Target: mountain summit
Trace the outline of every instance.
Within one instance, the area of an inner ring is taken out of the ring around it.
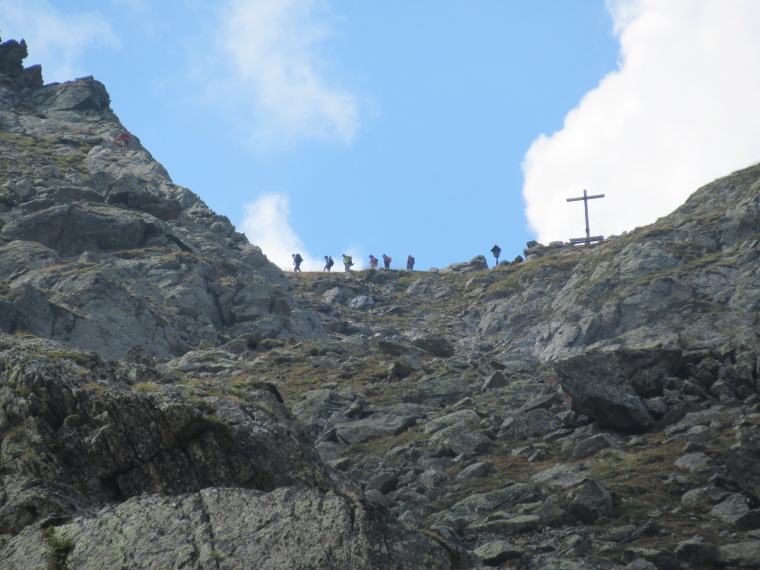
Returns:
[[[292,305],[292,286],[280,271],[223,216],[215,214],[192,191],[174,184],[166,171],[141,144],[135,134],[128,149],[112,142],[125,128],[111,110],[106,87],[89,76],[61,84],[42,85],[39,66],[23,69],[21,62],[26,53],[26,44],[9,41],[0,46],[0,162],[3,174],[0,189],[0,267],[7,290],[0,311],[0,330],[11,333],[21,331],[56,340],[112,358],[124,357],[133,347],[159,357],[178,356],[201,343],[214,347],[245,334],[251,343],[275,337],[306,338],[322,336],[318,319],[308,311]]]
[[[424,272],[386,270],[285,274],[191,191],[176,185],[133,133],[129,144],[113,143],[126,129],[110,109],[106,87],[90,77],[44,86],[39,66],[23,68],[26,44],[10,40],[0,45],[0,558],[3,568],[282,568],[293,569],[588,568],[592,569],[760,568],[760,166],[749,167],[701,188],[668,217],[592,246],[528,243],[524,261],[489,268],[483,257]]]

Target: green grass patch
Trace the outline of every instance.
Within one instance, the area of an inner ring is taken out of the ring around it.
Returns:
[[[74,543],[71,540],[58,538],[55,532],[55,528],[51,526],[43,530],[43,535],[50,548],[49,558],[46,566],[46,570],[66,570],[68,566],[66,561],[69,554],[74,547]]]
[[[63,422],[64,426],[71,428],[76,428],[81,427],[84,423],[84,418],[77,414],[73,414],[66,417]]]

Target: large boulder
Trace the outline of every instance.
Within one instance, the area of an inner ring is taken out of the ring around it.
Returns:
[[[400,415],[379,413],[375,413],[368,417],[339,424],[336,429],[336,436],[341,440],[349,444],[365,442],[375,439],[393,437],[402,433],[408,429],[416,423],[416,419],[415,415]]]
[[[557,362],[555,367],[561,387],[568,397],[573,411],[583,414],[596,421],[602,426],[633,433],[645,432],[653,427],[654,423],[643,401],[635,392],[618,362],[607,355],[593,351]]]
[[[452,343],[443,337],[434,335],[417,338],[412,341],[412,345],[413,345],[437,357],[448,358],[454,355],[455,351]]]
[[[760,501],[760,426],[753,426],[737,432],[737,445],[729,452],[726,463],[727,470],[742,490]]]
[[[78,111],[82,112],[93,111],[106,111],[110,103],[110,98],[103,84],[90,77],[86,77],[59,85],[53,85],[46,88],[52,91],[52,99],[48,104],[49,111]]]
[[[445,548],[425,535],[401,525],[386,511],[371,504],[334,493],[305,488],[282,488],[268,494],[248,489],[210,488],[191,494],[174,497],[146,496],[131,499],[115,507],[42,532],[32,527],[11,541],[2,553],[5,569],[30,568],[31,561],[59,560],[63,550],[66,567],[71,569],[90,568],[95,561],[100,568],[171,568],[190,567],[199,569],[276,568],[302,569],[387,568],[415,570],[421,568],[452,568],[451,558]]]
[[[482,255],[478,255],[468,262],[454,263],[440,270],[440,273],[446,274],[447,273],[469,273],[483,271],[488,269],[488,264],[486,258]]]

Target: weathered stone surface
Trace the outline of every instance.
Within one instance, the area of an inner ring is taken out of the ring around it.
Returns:
[[[455,350],[451,342],[443,337],[439,336],[425,336],[413,340],[411,344],[437,357],[448,358],[454,356]]]
[[[425,351],[407,343],[388,339],[379,339],[377,345],[380,352],[391,356],[399,356],[406,355],[423,356],[425,355]]]
[[[570,515],[587,524],[593,523],[603,517],[608,517],[612,515],[613,511],[613,502],[610,493],[597,481],[593,479],[586,479],[573,491],[568,510]]]
[[[677,467],[689,471],[695,471],[704,468],[710,464],[710,460],[709,456],[701,452],[692,452],[694,453],[689,453],[678,458],[673,464]]]
[[[389,370],[389,379],[402,379],[414,374],[424,375],[425,371],[424,367],[421,361],[418,357],[411,355],[401,355],[395,359]]]
[[[628,563],[625,568],[632,570],[637,569],[643,570],[650,568],[654,569],[677,570],[679,566],[672,552],[663,549],[645,548],[627,548],[623,554],[623,561]]]
[[[424,433],[433,433],[442,429],[455,426],[459,429],[473,429],[480,424],[480,418],[474,410],[468,409],[461,410],[439,416],[427,422],[423,428]]]
[[[402,526],[377,507],[338,495],[313,489],[285,488],[267,494],[245,489],[222,489],[210,488],[191,495],[175,497],[143,497],[130,500],[114,508],[101,511],[95,517],[78,518],[71,523],[53,529],[58,541],[71,541],[73,546],[66,559],[67,568],[90,568],[95,560],[101,568],[246,568],[406,568],[451,568],[451,562],[445,549],[424,535]]]
[[[28,53],[27,46],[24,40],[19,41],[13,40],[9,40],[0,44],[0,73],[12,78],[17,78],[23,73],[23,60],[27,57]]]
[[[487,462],[476,462],[461,470],[457,475],[457,479],[472,479],[484,477],[490,474],[494,469],[493,463]]]
[[[115,208],[100,206],[83,207],[73,204],[56,206],[19,218],[4,226],[0,232],[0,239],[36,242],[55,251],[64,256],[77,255],[87,250],[104,251],[135,248],[140,244],[145,233],[145,222],[140,216]]]
[[[406,399],[413,402],[442,405],[454,403],[467,395],[468,390],[461,379],[435,376],[425,376],[413,384],[413,387],[406,392]]]
[[[381,414],[377,413],[367,418],[361,419],[339,424],[336,429],[336,436],[341,440],[349,444],[364,442],[379,438],[395,436],[405,431],[410,427],[415,424],[416,420],[414,416],[401,416]]]
[[[690,564],[695,567],[702,565],[707,566],[715,560],[716,554],[716,549],[709,545],[703,537],[699,536],[695,536],[690,539],[679,543],[675,551],[675,555],[679,561],[686,564]]]
[[[456,455],[471,455],[485,452],[492,445],[492,440],[484,434],[460,424],[441,429],[434,434],[430,440],[430,445],[440,451],[447,450]]]
[[[558,362],[555,367],[559,376],[561,386],[570,398],[572,409],[597,421],[603,426],[634,433],[644,432],[652,428],[654,423],[643,402],[636,394],[618,364],[605,355],[591,353]]]
[[[66,514],[85,505],[99,505],[145,493],[183,493],[211,486],[235,486],[266,490],[286,485],[301,484],[325,488],[328,478],[309,441],[270,389],[248,390],[244,402],[209,396],[194,403],[181,388],[164,386],[160,374],[143,368],[143,384],[131,379],[124,370],[101,361],[95,354],[66,351],[62,346],[40,341],[0,337],[0,429],[5,470],[0,477],[6,496],[0,508],[0,532],[14,532],[49,514]],[[35,488],[35,498],[21,490]],[[39,505],[29,511],[30,501]]]
[[[316,439],[321,431],[326,428],[328,418],[334,413],[342,409],[346,404],[346,399],[341,397],[335,390],[324,389],[307,392],[300,401],[293,405],[292,413],[307,430],[311,437]]]
[[[522,551],[517,547],[503,540],[497,540],[488,542],[478,547],[474,552],[483,562],[486,566],[498,566],[507,561],[520,558]]]
[[[541,437],[554,431],[563,426],[562,422],[556,415],[545,409],[535,409],[525,413],[520,413],[515,416],[514,421],[508,433],[509,437],[522,440],[530,438]]]
[[[587,478],[587,475],[578,468],[562,464],[558,464],[546,470],[535,474],[531,478],[533,482],[551,489],[565,489],[579,485]]]
[[[755,540],[746,542],[727,544],[719,547],[715,557],[717,562],[728,567],[737,568],[756,568],[760,567],[760,541]]]
[[[760,427],[754,426],[748,429],[743,430],[737,434],[738,445],[736,449],[731,450],[728,455],[726,465],[730,474],[737,482],[741,489],[760,501]]]
[[[614,437],[606,433],[600,433],[587,438],[584,438],[578,442],[568,446],[565,450],[568,454],[574,458],[581,459],[591,456],[602,450],[617,446],[617,442]]]
[[[173,358],[202,343],[223,344],[225,336],[239,336],[258,331],[266,337],[307,338],[325,336],[319,319],[308,309],[291,310],[291,286],[282,273],[225,218],[214,213],[191,191],[173,184],[167,172],[134,137],[129,151],[110,145],[114,136],[125,129],[110,109],[106,87],[89,77],[65,83],[42,86],[39,68],[22,69],[20,58],[26,54],[26,45],[7,41],[1,51],[7,75],[0,74],[0,124],[4,134],[0,146],[0,157],[13,166],[0,181],[0,264],[6,288],[34,287],[47,299],[53,314],[30,323],[8,317],[3,324],[8,332],[31,332],[112,358],[122,357],[136,344],[160,358]],[[31,140],[39,154],[28,148]]]
[[[505,509],[518,504],[532,501],[537,498],[537,490],[535,484],[525,483],[514,483],[502,489],[485,493],[477,493],[458,502],[451,507],[451,511],[455,513],[466,514],[482,514]]]
[[[747,499],[740,494],[734,493],[713,508],[710,512],[713,516],[727,522],[732,523],[739,519],[750,511]]]
[[[468,530],[477,533],[491,533],[505,535],[507,536],[520,533],[533,531],[537,529],[540,524],[540,517],[533,515],[516,515],[503,518],[496,518],[486,522],[473,524],[469,526]]]
[[[446,274],[447,273],[469,273],[487,270],[488,268],[488,264],[484,256],[478,255],[468,262],[456,263],[450,265],[440,270],[440,273]]]
[[[484,382],[483,387],[484,390],[491,390],[501,388],[508,386],[509,382],[507,377],[502,371],[498,370],[487,376]]]

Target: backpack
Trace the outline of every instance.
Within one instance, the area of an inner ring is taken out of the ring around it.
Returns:
[[[333,266],[334,264],[334,262],[332,258],[328,258],[327,267],[329,268]]]
[[[295,260],[297,263],[301,263],[303,260],[303,259],[300,254],[296,254]]]

